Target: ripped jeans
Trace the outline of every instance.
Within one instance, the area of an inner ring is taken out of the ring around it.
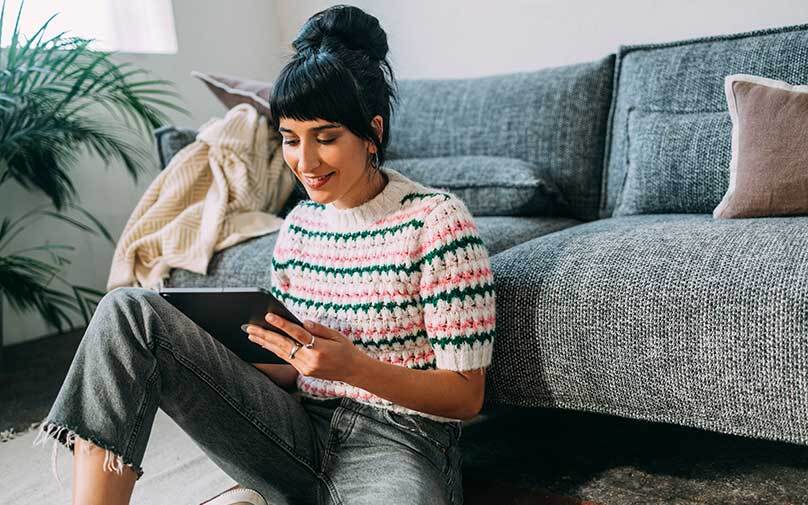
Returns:
[[[151,289],[121,286],[107,293],[100,301],[84,335],[61,389],[33,445],[53,439],[54,473],[57,447],[64,445],[72,452],[77,436],[105,450],[104,471],[122,472],[125,464],[140,477],[144,474],[141,466],[157,408],[162,408],[226,474],[243,486],[258,490],[271,504],[462,504],[460,421],[442,422],[416,415],[403,414],[346,398],[316,400],[290,394],[252,365],[239,358]]]

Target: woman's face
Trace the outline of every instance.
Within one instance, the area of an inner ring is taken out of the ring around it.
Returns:
[[[279,123],[279,131],[283,137],[283,144],[282,148],[284,159],[297,178],[303,183],[310,199],[322,204],[333,203],[338,208],[349,208],[359,205],[368,199],[368,192],[374,190],[368,183],[368,155],[376,150],[372,142],[362,139],[340,124],[322,120],[313,120],[301,121],[282,117]],[[382,117],[377,115],[373,120],[373,124],[380,136]]]

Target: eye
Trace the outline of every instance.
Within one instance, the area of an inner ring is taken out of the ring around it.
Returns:
[[[323,140],[318,139],[318,141],[322,144],[328,144],[332,143],[337,139],[331,138],[333,139],[321,139]],[[299,140],[290,139],[286,140],[282,143],[289,145],[295,145],[298,141]]]

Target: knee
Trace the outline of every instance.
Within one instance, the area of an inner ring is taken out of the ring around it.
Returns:
[[[162,299],[157,292],[145,288],[135,287],[118,287],[106,293],[100,300],[96,308],[94,317],[102,319],[125,319],[132,323],[138,322],[145,323],[154,308]]]
[[[97,335],[105,341],[119,343],[120,339],[128,340],[133,335],[147,343],[150,339],[147,334],[160,325],[159,318],[155,317],[153,308],[155,301],[152,297],[161,298],[159,293],[145,288],[133,287],[118,287],[106,293],[99,302],[95,310],[91,326],[104,329],[103,331],[87,332]],[[116,331],[108,331],[112,327]]]
[[[105,294],[100,301],[98,307],[102,305],[114,305],[118,306],[133,303],[141,303],[148,298],[160,297],[158,293],[150,289],[139,287],[117,287]]]

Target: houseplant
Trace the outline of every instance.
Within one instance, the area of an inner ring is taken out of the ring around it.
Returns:
[[[147,72],[128,63],[115,63],[110,58],[113,52],[97,51],[87,46],[95,39],[65,36],[65,31],[46,39],[44,33],[55,14],[42,24],[33,36],[23,41],[18,29],[23,7],[21,2],[8,48],[0,48],[0,185],[13,179],[27,190],[46,194],[55,210],[37,208],[14,220],[6,216],[0,224],[0,351],[2,351],[2,297],[6,298],[13,309],[20,311],[35,309],[47,323],[62,332],[65,324],[74,329],[68,312],[80,315],[88,325],[92,310],[104,292],[90,287],[73,285],[60,275],[70,260],[59,253],[75,248],[66,244],[48,244],[10,252],[7,247],[17,234],[24,230],[28,219],[45,216],[58,219],[85,232],[100,234],[114,246],[115,242],[101,223],[77,203],[78,197],[69,174],[80,148],[86,148],[106,162],[115,159],[121,161],[134,180],[153,163],[148,149],[131,142],[126,138],[138,136],[150,140],[153,129],[170,121],[158,107],[169,108],[188,115],[188,110],[160,97],[181,97],[169,88],[174,83],[160,79],[135,79],[136,75]],[[49,286],[55,279],[71,288],[66,293]],[[50,261],[40,260],[24,253],[47,253]],[[0,9],[0,41],[6,4],[4,0]],[[78,210],[80,218],[69,217],[66,209]]]

